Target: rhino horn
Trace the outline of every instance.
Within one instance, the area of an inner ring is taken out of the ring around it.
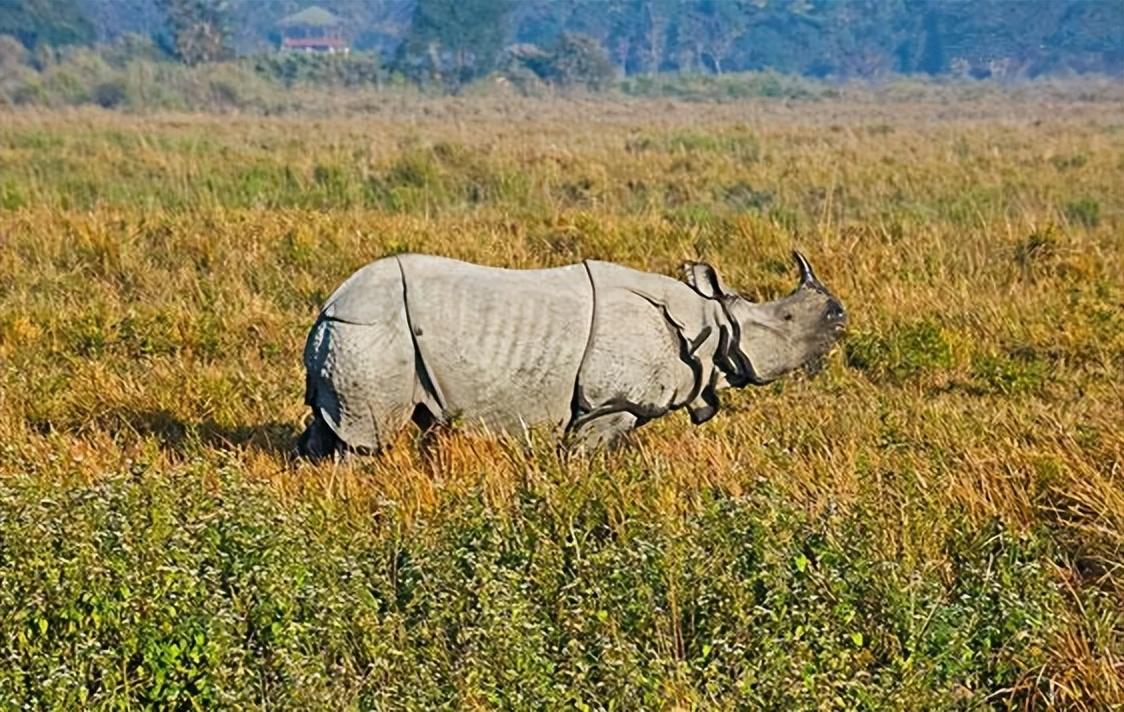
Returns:
[[[793,257],[800,271],[801,286],[817,286],[820,284],[810,264],[804,256],[798,251],[793,251]]]

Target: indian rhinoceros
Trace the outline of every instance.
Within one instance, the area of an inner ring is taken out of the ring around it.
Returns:
[[[299,442],[299,451],[312,459],[340,452],[372,452],[384,447],[410,420],[422,427],[455,421],[484,427],[491,432],[520,435],[542,428],[578,446],[600,446],[654,418],[685,407],[696,425],[713,417],[719,408],[717,392],[723,388],[770,383],[788,371],[820,361],[840,336],[847,318],[841,302],[818,281],[805,257],[793,253],[801,275],[796,291],[777,301],[757,304],[727,288],[713,267],[704,263],[684,264],[685,281],[596,260],[550,269],[516,270],[481,266],[436,256],[405,254],[380,259],[358,270],[329,297],[309,335],[305,346],[306,398],[313,418]]]

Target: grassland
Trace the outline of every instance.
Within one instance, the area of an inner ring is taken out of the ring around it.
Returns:
[[[711,103],[597,99],[395,98],[340,117],[11,112],[0,116],[0,707],[544,708],[1103,708],[1124,703],[1124,119],[1124,97],[1116,92],[988,93],[972,97],[860,95],[827,100]],[[731,283],[760,299],[792,288],[791,247],[802,249],[851,311],[851,334],[822,375],[725,395],[722,415],[698,429],[678,414],[641,429],[623,451],[561,461],[548,444],[533,449],[452,433],[421,450],[411,432],[383,457],[346,464],[292,463],[286,454],[303,422],[300,346],[320,302],[351,270],[380,255],[413,249],[512,267],[557,265],[592,256],[670,274],[683,258],[710,259]]]

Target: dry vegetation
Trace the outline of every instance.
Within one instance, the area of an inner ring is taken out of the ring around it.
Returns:
[[[312,119],[200,115],[126,116],[101,112],[10,113],[0,117],[0,706],[146,704],[195,705],[544,707],[1068,707],[1091,710],[1124,703],[1124,432],[1124,121],[1120,92],[1058,100],[1029,91],[946,102],[871,94],[829,101],[704,103],[598,100],[394,99],[364,115]],[[713,260],[729,282],[762,298],[791,288],[790,248],[801,248],[852,312],[849,338],[823,375],[725,395],[722,415],[696,429],[680,414],[643,428],[624,451],[560,462],[550,447],[523,448],[453,433],[420,451],[411,433],[384,457],[344,465],[292,463],[286,455],[304,419],[300,350],[319,303],[352,270],[378,256],[408,249],[516,268],[560,264],[591,257],[669,273],[686,257]]]

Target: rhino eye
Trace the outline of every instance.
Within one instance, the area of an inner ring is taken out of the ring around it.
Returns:
[[[790,321],[793,319],[793,315],[790,313],[783,315],[783,319],[786,321]]]

